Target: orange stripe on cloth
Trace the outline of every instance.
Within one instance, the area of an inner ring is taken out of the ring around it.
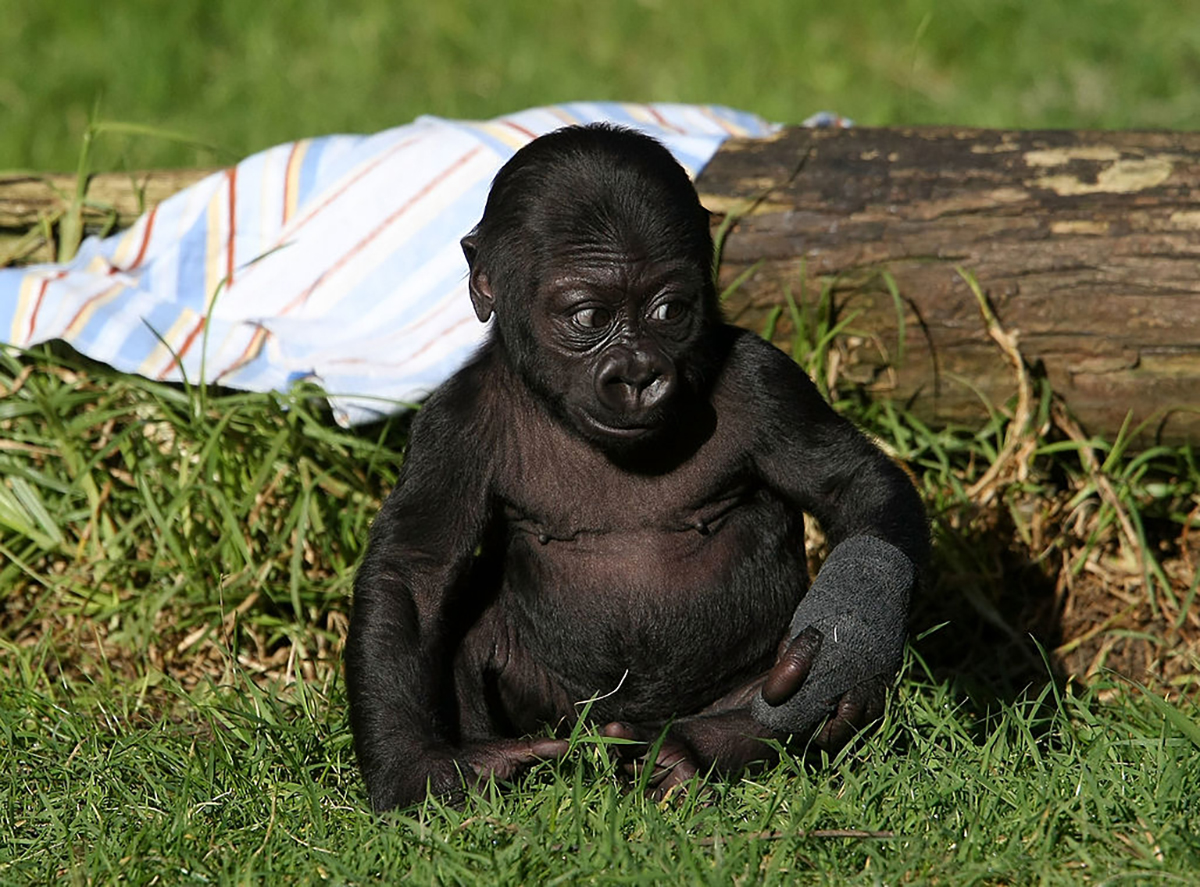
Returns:
[[[700,113],[732,136],[738,137],[746,135],[746,130],[730,121],[726,120],[716,113],[709,106],[700,106]]]
[[[254,333],[248,345],[234,361],[214,375],[214,381],[218,381],[249,363],[257,357],[266,341],[267,331],[263,326],[256,324]]]
[[[205,303],[220,289],[224,265],[220,261],[220,255],[225,245],[222,223],[224,219],[224,208],[220,205],[225,192],[218,188],[213,191],[205,209],[206,218],[204,227],[205,249],[203,291]]]
[[[550,106],[547,110],[554,116],[563,121],[564,125],[576,125],[580,123],[580,118],[568,112],[560,106]]]
[[[285,226],[295,213],[298,199],[299,182],[300,174],[311,140],[304,139],[294,143],[289,154],[285,170],[284,197],[281,222]]]
[[[234,276],[236,225],[236,194],[237,166],[229,168],[228,175],[228,229],[225,286],[229,287],[233,284]]]
[[[305,216],[290,229],[283,233],[273,248],[278,248],[284,241],[285,236],[289,238],[365,176],[375,169],[400,150],[409,147],[423,137],[418,135],[404,140],[392,146],[369,163],[363,165],[358,171],[335,190],[331,191],[321,202],[309,210]]]

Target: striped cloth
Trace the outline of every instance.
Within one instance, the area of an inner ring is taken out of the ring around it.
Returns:
[[[727,136],[765,136],[778,128],[755,116],[721,107],[660,104],[575,103],[529,110],[481,123],[423,117],[410,124],[368,136],[335,135],[276,146],[212,175],[159,204],[120,235],[86,240],[71,263],[0,270],[0,340],[19,347],[61,338],[83,353],[122,370],[161,380],[207,381],[247,390],[285,390],[301,378],[316,381],[327,392],[337,420],[344,425],[370,421],[420,399],[462,365],[485,333],[471,310],[459,240],[479,219],[493,175],[518,148],[537,136],[567,124],[606,121],[627,125],[659,138],[694,176]]]

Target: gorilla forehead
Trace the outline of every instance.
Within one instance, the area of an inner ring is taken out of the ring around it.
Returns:
[[[707,261],[712,252],[707,216],[685,171],[660,143],[635,131],[604,125],[567,127],[533,141],[518,152],[496,175],[479,232],[486,238],[520,241],[527,248],[554,248],[555,254],[545,258],[567,258],[581,247],[653,259],[678,256],[681,250]]]
[[[573,296],[581,292],[613,302],[629,299],[643,301],[669,285],[679,296],[691,293],[703,296],[707,281],[694,262],[684,262],[647,253],[639,253],[606,244],[581,244],[576,248],[561,247],[555,250],[546,272],[540,276],[539,294],[552,302],[571,302]]]

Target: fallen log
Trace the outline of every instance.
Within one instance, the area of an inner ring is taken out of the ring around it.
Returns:
[[[803,319],[821,314],[827,327],[842,324],[831,355],[838,384],[902,402],[929,423],[976,423],[1015,395],[1017,380],[1008,357],[990,337],[984,311],[1013,335],[1034,376],[1042,373],[1088,431],[1109,437],[1135,427],[1138,444],[1200,438],[1200,134],[1037,132],[925,129],[786,130],[772,139],[727,141],[700,177],[697,185],[723,239],[721,275],[728,317],[790,348]],[[38,226],[70,215],[73,178],[0,175],[0,259],[15,250],[23,262],[49,258],[36,233]],[[89,228],[128,225],[139,212],[205,173],[189,170],[93,176],[78,218]]]
[[[762,330],[790,299],[827,300],[848,328],[839,341],[839,372],[872,393],[902,401],[930,423],[978,423],[988,405],[1000,407],[1016,393],[1017,377],[1007,356],[990,337],[981,306],[1016,340],[1033,373],[1042,373],[1087,430],[1112,438],[1126,425],[1140,443],[1200,439],[1200,135],[1159,133],[1006,132],[940,129],[784,130],[774,141],[729,141],[704,171],[698,184],[705,201],[729,230],[722,255],[721,282],[742,281],[727,298],[727,314],[738,324]],[[772,337],[783,346],[795,332],[790,309],[780,316]]]
[[[72,215],[77,216],[72,222],[88,233],[101,233],[130,226],[139,215],[178,191],[212,173],[209,169],[164,169],[127,173],[104,173],[90,176],[82,199],[75,208],[76,177],[68,174],[43,174],[20,172],[0,172],[0,267],[14,262],[27,263],[54,261],[54,243],[43,234],[51,230],[60,230]]]

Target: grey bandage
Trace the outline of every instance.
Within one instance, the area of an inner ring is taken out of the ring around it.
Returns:
[[[791,639],[811,625],[824,635],[820,649],[807,679],[795,694],[776,707],[767,703],[760,693],[752,700],[752,714],[759,723],[781,733],[806,734],[834,711],[840,698],[852,688],[875,677],[891,678],[900,664],[906,633],[908,602],[917,577],[913,562],[896,547],[876,537],[863,535],[845,539],[830,553],[811,588],[796,609],[788,634]]]

